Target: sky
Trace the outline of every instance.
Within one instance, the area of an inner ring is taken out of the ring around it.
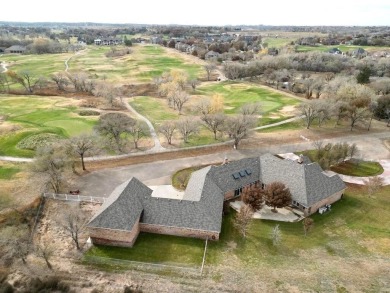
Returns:
[[[42,0],[23,0],[11,1],[3,0],[0,6],[0,21],[45,22],[89,22],[108,23],[153,24],[214,25],[220,26],[227,25],[283,25],[310,26],[314,25],[335,26],[390,26],[390,0],[261,0],[248,0],[244,1],[234,0],[112,0],[68,0],[64,1]]]

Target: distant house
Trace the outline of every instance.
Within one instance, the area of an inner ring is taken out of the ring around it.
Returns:
[[[333,48],[329,50],[328,53],[334,54],[338,54],[342,55],[343,54],[341,50],[338,48]]]
[[[367,56],[368,55],[367,51],[362,48],[358,48],[358,49],[351,51],[350,54],[353,58],[362,58]]]
[[[268,48],[268,55],[275,56],[279,54],[279,50],[277,48],[271,47],[272,48]]]
[[[4,50],[4,53],[13,54],[24,54],[26,52],[27,48],[24,46],[16,45],[14,45]]]
[[[152,44],[161,44],[163,43],[163,39],[159,36],[155,36],[150,38]]]
[[[208,51],[205,55],[205,60],[215,60],[219,58],[220,54],[218,52],[212,51]]]
[[[106,46],[117,45],[122,44],[122,40],[121,39],[109,38],[105,38],[101,39],[99,38],[94,40],[94,44],[98,46],[102,45]]]
[[[297,162],[278,158],[270,154],[266,154],[259,157],[247,158],[227,163],[217,166],[208,166],[193,173],[181,198],[156,197],[153,190],[135,178],[130,179],[116,188],[99,210],[88,223],[87,227],[92,242],[96,244],[131,247],[140,232],[145,232],[199,238],[203,239],[218,240],[221,229],[223,204],[225,200],[239,197],[244,190],[255,186],[264,188],[264,186],[272,182],[281,181],[290,189],[292,196],[291,205],[303,211],[306,216],[315,213],[319,208],[333,203],[341,198],[346,187],[344,183],[337,174],[329,174],[324,172],[317,163],[312,163],[308,161]]]

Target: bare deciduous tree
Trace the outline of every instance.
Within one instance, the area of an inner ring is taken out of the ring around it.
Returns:
[[[313,102],[311,101],[307,101],[309,102],[305,102],[299,105],[299,108],[305,122],[306,128],[309,129],[312,123],[318,116],[318,112]]]
[[[76,91],[82,92],[93,93],[93,92],[95,88],[95,83],[91,80],[89,79],[87,74],[83,72],[67,72],[67,77],[69,81],[73,86]]]
[[[58,90],[63,91],[65,90],[65,88],[69,83],[69,81],[67,77],[64,73],[60,72],[55,74],[54,73],[51,77],[51,80],[55,82],[58,89]]]
[[[179,115],[183,114],[182,113],[182,109],[185,103],[186,103],[189,101],[190,97],[186,92],[182,91],[177,91],[172,93],[172,99],[175,106],[179,112]]]
[[[106,137],[111,141],[114,141],[118,150],[121,152],[123,151],[123,146],[125,139],[124,135],[129,133],[130,129],[136,122],[136,121],[127,115],[123,113],[108,113],[101,116],[100,117],[96,126],[95,127],[98,132],[102,135]]]
[[[210,77],[212,72],[216,69],[216,65],[213,63],[209,63],[205,65],[204,64],[204,68],[206,72],[207,76],[207,80],[210,81]]]
[[[189,82],[189,83],[191,86],[193,90],[194,91],[195,91],[197,86],[200,84],[200,81],[196,79],[191,79]]]
[[[252,220],[253,212],[252,208],[249,205],[243,204],[240,209],[237,213],[234,220],[234,226],[238,231],[242,237],[246,238],[249,227],[250,224]]]
[[[257,103],[248,103],[243,105],[240,109],[240,113],[243,115],[257,115],[261,114],[261,108],[262,108],[260,103],[256,102]]]
[[[43,243],[38,245],[35,247],[35,254],[39,257],[43,258],[48,268],[52,270],[53,268],[51,262],[50,264],[50,259],[51,259],[55,252],[55,249],[51,244],[47,243]]]
[[[162,134],[163,134],[166,139],[167,139],[167,143],[170,144],[172,143],[172,138],[174,134],[177,127],[176,123],[173,121],[165,121],[159,126],[158,131]]]
[[[367,191],[368,195],[371,196],[378,192],[384,184],[384,180],[383,177],[377,176],[373,176],[375,177],[370,177],[369,179],[365,180],[364,181]]]
[[[58,221],[62,228],[68,232],[76,246],[77,250],[80,250],[80,246],[79,237],[80,235],[83,231],[87,222],[87,218],[79,208],[72,207],[68,207],[60,217]]]
[[[312,218],[308,218],[308,217],[302,220],[304,221],[302,221],[305,237],[306,237],[308,232],[312,229],[314,224],[314,220]]]
[[[64,179],[63,176],[66,166],[68,166],[70,162],[68,155],[66,153],[65,149],[58,145],[51,145],[37,149],[36,156],[34,162],[30,166],[30,170],[35,173],[41,173],[45,178],[46,184],[52,188],[55,193],[59,193],[61,189],[62,185]]]
[[[250,131],[256,124],[256,118],[252,116],[248,115],[235,115],[237,116],[229,117],[226,121],[225,126],[225,130],[228,134],[234,141],[233,148],[237,149],[239,144],[243,138],[247,137],[247,136]]]
[[[279,227],[279,224],[278,224],[272,229],[271,233],[271,237],[273,245],[274,246],[279,246],[281,243],[282,239],[282,235],[281,231]]]
[[[225,120],[227,119],[225,114],[220,113],[216,113],[218,114],[207,114],[202,116],[201,119],[204,122],[206,127],[211,131],[212,131],[214,135],[214,139],[217,140],[217,133],[223,131],[224,127]]]
[[[23,86],[28,93],[33,93],[36,87],[39,83],[41,80],[41,78],[36,76],[29,71],[23,71],[19,73],[14,72],[12,71],[8,71],[7,74],[13,81]]]
[[[68,140],[67,145],[68,152],[72,155],[76,154],[80,157],[82,166],[82,168],[85,172],[86,169],[84,160],[85,156],[93,155],[97,153],[99,149],[97,145],[97,137],[93,135],[89,135],[83,134],[72,138]]]
[[[190,136],[198,132],[199,127],[198,126],[198,122],[191,119],[187,117],[178,120],[176,126],[176,127],[182,136],[183,138],[183,140],[186,144],[188,141]]]
[[[145,136],[147,131],[145,126],[139,121],[135,121],[137,122],[129,127],[128,133],[132,138],[134,145],[135,149],[138,149],[138,142]]]

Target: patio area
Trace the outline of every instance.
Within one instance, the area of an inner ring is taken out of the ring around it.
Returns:
[[[262,209],[254,213],[253,218],[256,219],[269,220],[287,222],[296,222],[302,220],[304,217],[303,212],[297,209],[289,208],[277,208],[277,213],[272,212],[272,208],[265,205],[264,205]],[[243,203],[242,201],[235,201],[230,203],[230,206],[237,211],[240,209]]]

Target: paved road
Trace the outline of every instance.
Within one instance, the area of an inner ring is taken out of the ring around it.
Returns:
[[[94,196],[108,196],[116,186],[134,176],[148,185],[171,184],[171,175],[177,170],[188,167],[203,164],[221,163],[226,156],[229,160],[236,160],[241,158],[258,156],[268,152],[276,154],[294,152],[312,148],[312,142],[308,141],[302,141],[304,142],[291,144],[282,144],[270,146],[261,146],[257,149],[245,150],[232,150],[225,152],[195,157],[160,161],[96,171],[77,179],[74,183],[74,188],[80,189],[83,195]],[[355,143],[359,146],[360,152],[360,157],[369,160],[390,159],[390,152],[383,144],[381,140],[385,138],[390,138],[390,132],[384,133],[374,133],[363,135],[350,136],[343,138],[324,139],[325,143],[332,142],[330,143],[342,142]]]

